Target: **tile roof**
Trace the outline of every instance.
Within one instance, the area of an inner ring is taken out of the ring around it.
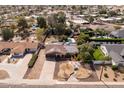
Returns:
[[[47,45],[46,48],[45,52],[46,50],[46,54],[48,54],[51,53],[49,54],[54,53],[60,53],[65,55],[67,53],[75,54],[78,53],[78,50],[76,45],[62,45],[50,44],[52,45]]]
[[[120,63],[124,63],[124,59],[117,53],[114,51],[110,51],[110,55],[113,61],[118,64]]]
[[[112,51],[113,51],[119,54],[121,54],[121,53],[124,48],[124,44],[103,44],[101,45],[105,46],[109,54],[111,50]]]
[[[112,31],[110,34],[116,37],[123,38],[124,38],[124,29],[122,29],[120,30]]]

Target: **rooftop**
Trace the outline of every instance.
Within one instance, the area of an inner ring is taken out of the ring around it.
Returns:
[[[14,42],[0,42],[0,46],[1,44],[0,49],[1,50],[5,48],[9,48],[13,49],[12,52],[23,52],[21,51],[25,50],[25,48],[37,48],[38,43],[24,42],[18,42],[20,43]]]

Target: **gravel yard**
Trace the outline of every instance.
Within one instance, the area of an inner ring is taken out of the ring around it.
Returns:
[[[124,74],[120,73],[121,72],[113,71],[111,67],[112,66],[107,66],[103,67],[102,79],[101,77],[102,81],[107,82],[124,82]],[[100,75],[102,70],[102,66],[97,66],[99,65],[95,66],[97,75],[100,79]]]

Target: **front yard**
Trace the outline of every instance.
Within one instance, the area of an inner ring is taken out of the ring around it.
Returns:
[[[111,65],[107,65],[103,67],[99,65],[95,65],[96,72],[99,79],[100,79],[100,76],[102,72],[101,80],[105,82],[124,82],[124,74],[117,71],[112,70],[112,69]],[[102,71],[103,68],[103,73]]]
[[[95,60],[104,60],[105,58],[104,54],[103,53],[99,47],[98,46],[98,50],[97,48],[93,54]]]

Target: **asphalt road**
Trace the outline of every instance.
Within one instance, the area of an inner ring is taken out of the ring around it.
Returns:
[[[0,88],[124,88],[124,85],[107,85],[109,86],[101,85],[82,85],[68,84],[63,84],[49,85],[27,85],[23,84],[19,85],[14,85],[4,84],[0,84]]]

